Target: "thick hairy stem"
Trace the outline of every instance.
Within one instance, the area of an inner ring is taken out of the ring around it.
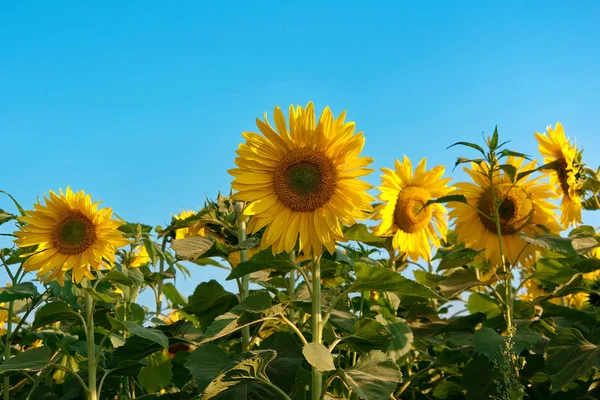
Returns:
[[[235,210],[237,215],[238,231],[238,243],[241,243],[246,240],[246,220],[242,213],[244,206],[244,202],[239,202],[235,204]],[[242,302],[249,296],[249,276],[247,275],[242,276],[241,291],[240,296]],[[250,334],[249,327],[244,327],[242,330],[242,351],[249,351],[248,347],[250,340]],[[247,261],[247,251],[243,248],[240,252],[240,262]]]
[[[94,312],[94,300],[88,292],[86,292],[85,299],[86,303],[85,307],[86,315],[86,336],[88,347],[88,378],[89,400],[98,400],[98,397],[96,381],[96,364],[95,355],[94,326],[94,322],[93,318]]]
[[[288,279],[288,296],[291,298],[289,299],[293,298],[295,290],[296,280],[296,272],[295,270],[291,270]],[[293,323],[295,316],[295,311],[292,306],[290,309],[289,314],[289,318]],[[295,263],[295,251],[290,252],[291,261]]]
[[[312,342],[315,343],[322,344],[322,330],[323,328],[321,318],[321,281],[320,258],[313,255],[312,268],[312,319],[311,323],[312,331]],[[321,396],[322,384],[322,373],[313,367],[312,370],[312,400],[319,400]]]

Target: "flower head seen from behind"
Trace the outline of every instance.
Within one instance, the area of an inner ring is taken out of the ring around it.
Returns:
[[[578,192],[581,186],[579,182],[579,174],[582,167],[580,159],[580,153],[565,135],[564,130],[560,122],[557,122],[554,131],[551,126],[547,126],[547,135],[536,132],[535,135],[539,145],[539,150],[544,159],[544,163],[549,163],[554,162],[558,163],[558,169],[551,172],[550,177],[551,183],[560,189],[562,195],[561,208],[561,222],[564,228],[574,225],[582,223],[582,205],[580,196]]]
[[[384,204],[376,206],[373,220],[382,220],[374,229],[374,233],[380,236],[393,236],[392,244],[395,249],[406,252],[413,261],[423,258],[427,260],[431,259],[431,247],[440,247],[440,238],[446,237],[448,223],[445,207],[440,204],[433,204],[424,208],[427,201],[444,196],[450,193],[454,188],[446,186],[450,178],[441,179],[445,169],[442,165],[437,166],[426,172],[426,158],[422,159],[413,173],[413,169],[410,159],[405,156],[402,163],[396,159],[395,170],[383,168],[382,182],[379,198]]]
[[[122,225],[122,221],[112,219],[112,209],[108,208],[98,209],[99,203],[93,203],[90,196],[82,191],[74,192],[68,187],[64,193],[60,190],[59,195],[51,190],[49,196],[44,198],[44,205],[38,201],[34,206],[34,210],[26,212],[26,216],[19,219],[26,223],[15,235],[19,238],[14,241],[20,247],[36,246],[36,249],[23,265],[25,271],[38,271],[38,277],[44,277],[47,282],[56,279],[63,286],[65,271],[71,270],[73,280],[78,283],[84,278],[95,279],[90,271],[113,267],[116,249],[129,243],[117,228]],[[45,277],[50,271],[50,276]]]
[[[373,187],[358,178],[369,174],[372,170],[365,168],[372,162],[371,158],[359,156],[365,143],[362,132],[355,134],[355,123],[345,121],[345,111],[335,119],[329,108],[325,108],[320,117],[316,118],[313,104],[309,103],[306,108],[290,106],[287,124],[283,113],[277,106],[274,111],[275,129],[269,124],[265,114],[264,121],[257,119],[256,123],[261,133],[244,132],[243,136],[247,141],[239,146],[235,162],[238,167],[228,171],[233,177],[232,188],[238,192],[233,195],[233,199],[249,202],[243,213],[251,218],[248,224],[249,234],[267,227],[262,237],[261,248],[272,246],[273,253],[290,252],[299,240],[300,250],[307,254],[321,255],[324,245],[330,253],[334,253],[336,241],[344,239],[340,222],[350,225],[366,217],[366,213],[372,210],[371,203],[374,199],[366,192]]]
[[[492,185],[488,177],[489,167],[487,163],[473,164],[471,169],[463,168],[474,181],[457,183],[458,193],[466,197],[468,204],[454,202],[448,203],[451,208],[450,217],[455,220],[455,229],[459,241],[463,241],[467,246],[477,249],[485,249],[483,254],[496,266],[502,266],[502,260],[495,221],[486,216],[494,216],[494,197],[501,201],[499,208],[499,215],[504,254],[510,264],[521,263],[535,254],[535,248],[526,244],[518,234],[522,232],[531,236],[542,233],[546,230],[557,233],[561,230],[555,211],[557,207],[549,201],[557,196],[553,186],[540,180],[542,176],[531,174],[515,183],[507,173],[495,171]],[[517,173],[535,169],[535,161],[523,166],[523,159],[509,157],[505,163],[515,167]]]

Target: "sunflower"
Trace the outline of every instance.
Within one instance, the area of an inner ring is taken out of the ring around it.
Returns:
[[[182,239],[189,236],[205,236],[205,228],[197,222],[195,222],[185,228],[181,228],[176,230],[176,235],[175,239]],[[188,211],[183,211],[179,214],[173,217],[177,220],[184,220],[196,214],[193,210],[186,210]]]
[[[94,279],[89,269],[99,270],[103,267],[111,268],[115,261],[116,248],[124,246],[129,243],[117,228],[124,223],[112,219],[112,208],[97,209],[100,203],[92,203],[91,195],[87,195],[82,191],[75,193],[68,187],[64,194],[61,189],[59,195],[50,190],[50,197],[45,197],[45,206],[38,201],[34,206],[35,210],[27,211],[25,216],[19,219],[27,224],[14,234],[19,238],[14,241],[20,247],[37,246],[36,251],[22,264],[25,271],[38,270],[38,277],[44,277],[48,272],[53,271],[45,281],[57,280],[62,286],[64,271],[73,270],[72,279],[79,284],[83,278]]]
[[[544,232],[544,227],[552,232],[558,233],[561,229],[554,210],[558,208],[548,200],[556,196],[553,186],[540,180],[542,176],[534,177],[532,173],[514,184],[505,172],[494,172],[492,186],[488,177],[489,165],[484,162],[480,165],[473,163],[472,169],[464,168],[475,183],[460,182],[456,184],[459,193],[466,197],[468,204],[453,202],[449,203],[451,208],[450,217],[455,220],[455,230],[458,236],[458,240],[473,248],[485,249],[483,254],[496,266],[502,265],[496,225],[494,221],[485,216],[492,216],[494,212],[494,197],[502,200],[499,209],[500,222],[504,254],[509,263],[521,263],[535,255],[535,248],[526,244],[520,237],[519,233],[534,235]],[[510,157],[506,162],[516,168],[517,173],[535,168],[535,160],[522,167],[523,160]]]
[[[133,256],[130,261],[128,266],[131,268],[139,267],[150,263],[151,261],[150,257],[144,245],[140,245],[134,249]]]
[[[582,167],[580,159],[580,153],[575,146],[570,143],[569,139],[565,137],[565,133],[561,124],[557,122],[554,131],[550,125],[547,129],[548,136],[535,132],[536,138],[539,144],[539,150],[544,159],[545,163],[557,162],[559,166],[557,171],[550,172],[550,180],[553,185],[560,188],[563,195],[561,205],[561,222],[564,228],[581,223],[582,206],[581,199],[578,192],[581,187],[579,180],[579,174]]]
[[[1,304],[0,302],[0,333],[2,333],[5,331],[4,324],[7,322],[8,318],[8,310],[6,309],[8,306],[7,304],[2,302]]]
[[[264,122],[258,119],[256,123],[262,135],[251,132],[243,132],[246,142],[239,146],[235,162],[238,167],[228,171],[233,177],[232,188],[237,191],[231,198],[250,203],[244,209],[244,216],[252,216],[248,224],[249,233],[256,232],[267,226],[262,238],[261,249],[271,246],[274,254],[293,250],[299,238],[300,248],[306,254],[321,255],[324,245],[330,253],[334,253],[336,241],[344,239],[340,223],[351,225],[358,219],[364,219],[372,209],[371,203],[374,199],[365,192],[373,187],[357,178],[369,174],[372,170],[364,168],[374,160],[360,156],[364,143],[362,132],[354,135],[355,123],[345,121],[345,112],[335,118],[327,106],[317,121],[313,104],[309,103],[306,108],[290,106],[288,127],[283,112],[275,106],[274,114],[276,131],[270,126],[265,113]]]
[[[375,234],[381,236],[393,236],[392,244],[395,249],[406,253],[414,262],[421,258],[430,260],[432,246],[440,247],[440,237],[445,238],[447,231],[447,218],[445,206],[438,204],[433,204],[423,209],[427,201],[449,194],[454,188],[446,186],[450,178],[441,179],[445,169],[441,164],[426,172],[426,158],[422,159],[413,173],[413,169],[410,159],[405,156],[402,162],[395,160],[395,171],[387,168],[382,168],[382,184],[379,188],[381,192],[378,198],[384,203],[376,206],[372,219],[383,221],[373,229]]]

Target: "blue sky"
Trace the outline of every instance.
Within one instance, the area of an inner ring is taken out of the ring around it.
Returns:
[[[480,141],[482,132],[490,133],[497,123],[503,139],[512,141],[510,147],[531,154],[538,154],[533,133],[561,120],[568,134],[585,147],[584,159],[594,167],[599,164],[600,56],[599,3],[594,1],[564,2],[378,2],[377,8],[362,1],[300,2],[212,2],[52,2],[0,2],[0,140],[1,160],[0,189],[9,191],[27,208],[48,190],[68,186],[90,192],[125,219],[156,225],[167,223],[172,213],[201,206],[205,196],[214,197],[219,190],[228,192],[231,178],[226,171],[232,167],[242,130],[256,130],[254,119],[278,105],[315,103],[318,110],[328,104],[336,114],[345,109],[366,137],[365,154],[375,158],[375,168],[390,166],[405,154],[415,160],[426,156],[431,164],[453,165],[455,158],[468,152],[445,148],[456,140]],[[199,281],[225,276],[219,271],[196,268],[193,280],[177,285],[188,295]],[[447,173],[461,180],[465,175],[448,167]],[[0,198],[0,208],[12,210],[8,199]],[[600,225],[598,215],[587,217],[592,225]],[[367,179],[377,185],[379,172]]]

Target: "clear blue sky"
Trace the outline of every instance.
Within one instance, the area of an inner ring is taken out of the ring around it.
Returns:
[[[163,2],[14,2],[0,1],[0,188],[9,191],[27,208],[48,190],[68,186],[90,192],[125,219],[154,225],[167,223],[172,213],[201,206],[205,195],[213,198],[219,190],[229,192],[229,174],[242,131],[255,129],[254,119],[277,105],[305,104],[312,99],[319,110],[328,104],[336,114],[345,109],[366,137],[365,154],[376,158],[375,168],[393,165],[393,160],[406,154],[413,159],[428,157],[430,165],[442,163],[449,166],[465,151],[445,148],[456,140],[480,141],[482,132],[490,133],[495,125],[515,149],[531,154],[538,154],[533,132],[561,120],[568,134],[585,147],[585,160],[596,167],[600,162],[599,134],[600,98],[600,3],[594,1],[468,2],[381,2],[369,6],[363,1],[299,2]],[[179,287],[188,295],[198,281],[224,277],[219,271],[196,268],[193,282],[180,282]],[[0,197],[0,208],[13,210],[8,200]],[[600,219],[594,215],[587,221],[600,226]],[[379,172],[367,179],[377,185]]]

